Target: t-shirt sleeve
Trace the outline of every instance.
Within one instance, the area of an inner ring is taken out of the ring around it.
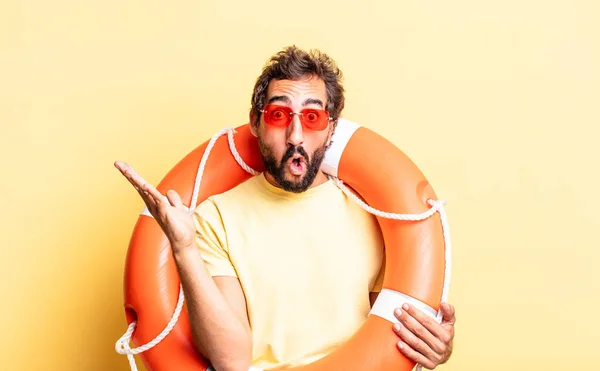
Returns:
[[[380,292],[382,289],[385,270],[385,253],[383,256],[381,267],[379,273],[371,290],[371,292]]]
[[[197,206],[193,214],[193,217],[196,229],[196,244],[199,249],[209,273],[213,276],[227,276],[238,277],[230,258],[225,229],[221,215],[215,203],[210,198]]]

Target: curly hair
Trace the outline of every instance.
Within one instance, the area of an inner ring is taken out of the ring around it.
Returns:
[[[251,101],[253,117],[255,121],[252,124],[256,125],[259,121],[261,111],[264,107],[267,91],[269,84],[273,79],[280,80],[284,79],[291,80],[299,80],[310,76],[319,78],[323,80],[325,84],[327,96],[327,103],[326,108],[335,126],[340,115],[344,107],[345,100],[342,82],[343,75],[334,60],[324,53],[317,50],[304,51],[294,46],[289,46],[271,57],[263,69],[255,84]]]

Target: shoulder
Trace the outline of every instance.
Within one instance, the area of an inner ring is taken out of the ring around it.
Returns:
[[[239,206],[249,203],[258,193],[258,180],[257,176],[253,176],[245,181],[230,189],[222,193],[211,196],[206,200],[213,204],[218,209]]]
[[[347,219],[351,219],[360,223],[365,223],[373,228],[378,228],[378,222],[376,217],[363,207],[369,205],[364,198],[355,190],[347,185],[344,185],[345,190],[343,190],[337,185],[332,186],[337,188],[337,195],[339,203],[341,204],[345,211],[344,217]]]
[[[224,192],[210,196],[199,204],[194,211],[194,216],[197,218],[206,219],[213,221],[222,220],[222,214],[228,212],[232,209],[243,207],[251,201],[256,193],[256,177],[253,177]]]

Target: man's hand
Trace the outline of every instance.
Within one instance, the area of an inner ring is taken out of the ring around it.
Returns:
[[[174,251],[178,249],[189,247],[195,245],[195,228],[193,220],[186,208],[183,204],[179,195],[175,191],[171,190],[166,193],[168,202],[158,190],[141,177],[131,166],[125,163],[117,161],[114,165],[129,181],[138,192],[145,203],[149,211],[158,223],[169,240]]]
[[[454,307],[446,303],[441,303],[442,320],[440,324],[416,308],[405,303],[402,308],[397,308],[394,313],[396,317],[402,324],[394,324],[394,331],[401,339],[398,343],[399,350],[408,358],[420,364],[424,367],[431,370],[447,361],[452,353],[454,333],[455,313]]]

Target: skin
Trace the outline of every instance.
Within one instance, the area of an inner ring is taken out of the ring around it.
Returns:
[[[304,178],[308,176],[308,163],[314,163],[319,168],[321,164],[313,161],[330,144],[334,126],[331,121],[326,129],[321,131],[305,130],[302,125],[298,115],[294,115],[290,124],[285,129],[266,125],[262,114],[258,123],[251,126],[252,134],[258,138],[263,159],[269,155],[278,160],[276,165],[280,166],[285,154],[290,147],[302,148],[309,157],[301,156],[301,161],[307,163],[306,169],[299,175],[292,174],[289,167],[290,159],[285,161],[283,178],[284,182],[289,182],[292,186],[301,184]],[[299,112],[305,108],[325,109],[327,102],[326,88],[323,80],[316,78],[309,78],[298,81],[286,80],[275,80],[270,83],[267,91],[266,104],[272,103],[291,107],[294,112]],[[300,191],[320,185],[327,181],[326,175],[320,171],[316,171],[316,175],[313,181]],[[273,186],[286,188],[276,179],[275,175],[266,170],[265,177]],[[255,123],[255,118],[251,115],[250,122]]]
[[[447,303],[441,303],[442,320],[439,324],[416,308],[405,303],[402,308],[397,308],[394,312],[395,316],[401,323],[393,326],[393,331],[399,336],[400,340],[397,344],[398,349],[408,358],[422,365],[428,369],[434,369],[437,365],[445,363],[450,357],[452,353],[453,347],[455,317],[455,310],[453,306]]]
[[[245,299],[239,280],[233,277],[211,277],[195,244],[195,228],[193,220],[176,192],[171,190],[166,193],[168,203],[163,199],[161,194],[128,164],[118,161],[114,165],[136,190],[170,241],[173,254],[187,301],[193,338],[199,351],[220,371],[235,371],[246,370],[250,367],[252,355],[252,340]],[[302,160],[308,164],[330,144],[333,131],[332,121],[324,131],[305,130],[302,126],[299,117],[295,115],[287,128],[277,128],[266,125],[261,115],[258,121],[250,115],[251,131],[258,138],[263,158],[270,157],[282,171],[276,176],[268,172],[264,173],[267,180],[276,187],[281,187],[277,177],[284,179],[287,186],[300,191],[320,185],[327,181],[326,175],[320,171],[316,172],[313,180],[303,187],[301,183],[306,183],[308,165],[298,176],[291,173],[288,161],[281,161],[288,150],[293,146],[297,155],[302,147]],[[397,345],[400,352],[413,361],[422,364],[425,368],[432,369],[448,360],[453,350],[455,311],[451,305],[442,302],[441,309],[443,317],[440,325],[410,305],[396,309],[395,315],[401,324],[397,326],[390,326],[399,338]],[[275,80],[270,83],[267,93],[267,102],[290,106],[295,113],[306,107],[326,108],[327,98],[324,82],[316,77],[297,81]],[[370,296],[371,306],[375,302],[377,294],[373,292]]]

